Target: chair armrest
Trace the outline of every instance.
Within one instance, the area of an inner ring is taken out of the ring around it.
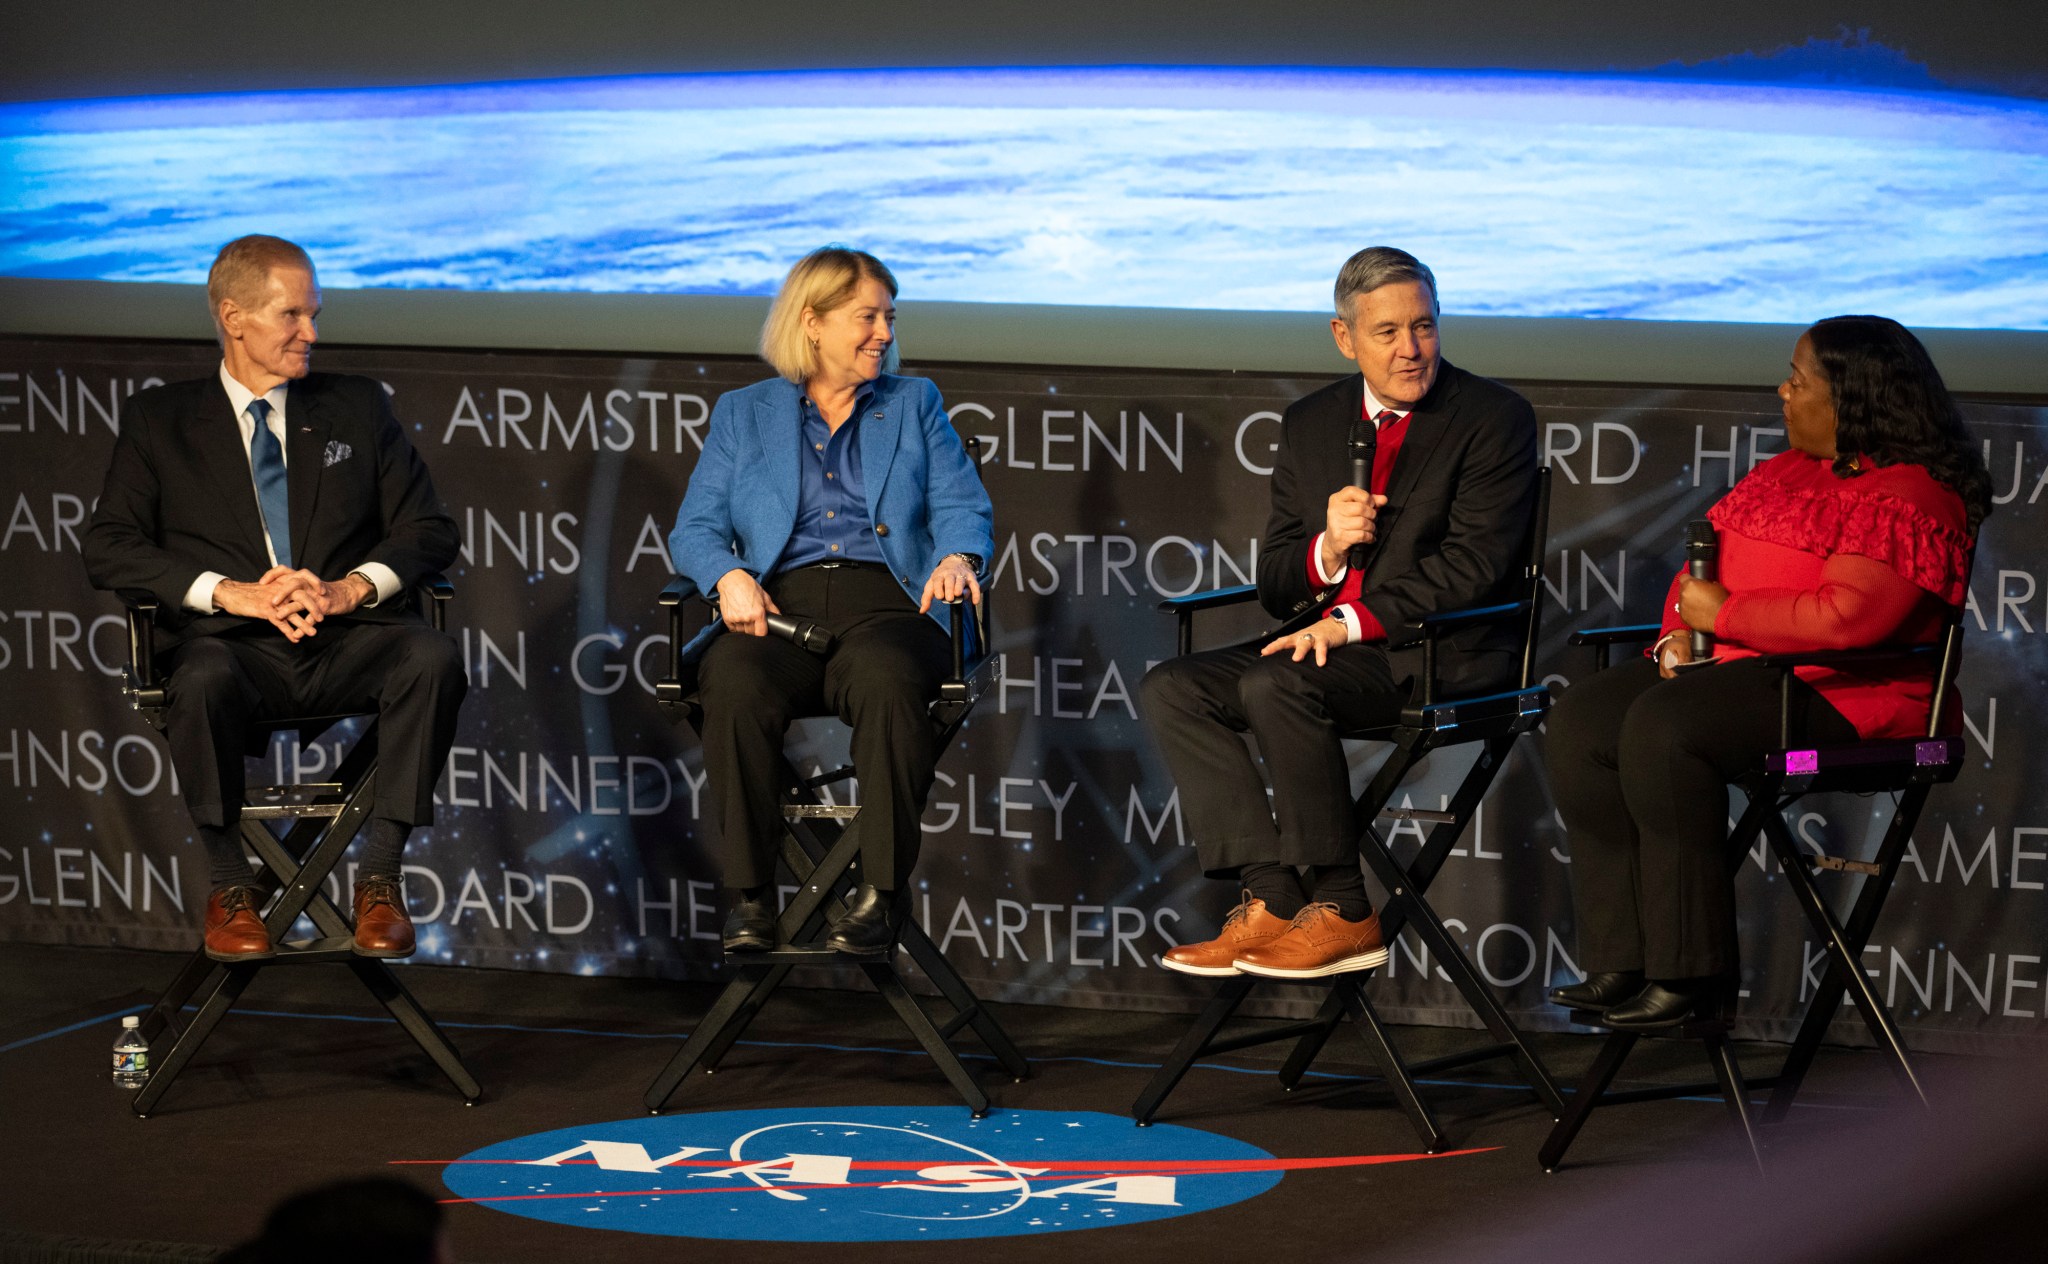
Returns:
[[[1419,629],[1422,634],[1424,661],[1422,676],[1423,692],[1418,705],[1426,708],[1436,704],[1438,689],[1438,640],[1444,633],[1468,626],[1499,621],[1512,617],[1525,616],[1531,607],[1527,600],[1467,608],[1428,615],[1410,626]]]
[[[1257,585],[1238,585],[1164,599],[1158,603],[1157,609],[1163,612],[1186,613],[1238,604],[1254,598],[1257,592]]]
[[[1571,645],[1590,645],[1595,647],[1595,671],[1605,671],[1610,664],[1612,648],[1617,645],[1650,641],[1658,636],[1662,625],[1655,623],[1647,624],[1615,625],[1583,629],[1573,632],[1568,639]]]
[[[1157,610],[1173,613],[1176,617],[1176,641],[1178,654],[1185,655],[1192,651],[1193,615],[1199,611],[1241,604],[1256,597],[1257,585],[1238,585],[1165,599],[1158,603]]]
[[[1651,640],[1657,636],[1662,625],[1655,623],[1629,625],[1617,625],[1583,629],[1573,632],[1568,639],[1571,645],[1585,645],[1606,646]]]
[[[697,595],[698,590],[694,581],[685,576],[679,576],[670,581],[661,591],[657,598],[657,605],[672,608],[678,606],[692,596]]]
[[[138,708],[147,705],[163,705],[161,697],[149,702],[141,701],[144,690],[161,692],[154,659],[154,626],[161,604],[155,595],[145,590],[122,589],[117,593],[124,606],[128,635],[128,661],[125,667],[128,689]]]
[[[453,600],[455,593],[454,585],[443,574],[435,573],[426,576],[420,580],[418,586],[430,598],[429,615],[434,630],[445,632],[445,611],[447,603]]]
[[[1752,660],[1758,666],[1786,669],[1801,666],[1828,666],[1863,663],[1933,655],[1941,648],[1935,645],[1872,647],[1831,650],[1819,650],[1759,655]]]
[[[1507,603],[1443,612],[1426,616],[1413,625],[1423,630],[1425,637],[1434,637],[1444,632],[1479,623],[1494,622],[1527,612],[1529,603],[1524,600]]]

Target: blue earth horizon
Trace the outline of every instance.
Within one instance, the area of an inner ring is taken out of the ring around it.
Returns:
[[[1400,244],[1433,266],[1447,311],[1478,315],[1799,323],[1844,311],[1876,311],[1922,326],[2048,330],[2048,102],[1909,86],[1513,72],[1109,67],[776,72],[34,103],[0,106],[0,275],[195,283],[221,242],[248,231],[277,232],[307,246],[329,287],[720,294],[770,294],[793,259],[830,240],[871,249],[898,271],[906,299],[1274,311],[1325,309],[1337,265],[1363,244]]]

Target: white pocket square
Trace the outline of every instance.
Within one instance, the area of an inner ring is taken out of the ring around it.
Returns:
[[[352,454],[352,449],[349,444],[339,441],[330,441],[325,447],[323,462],[323,467],[330,467],[348,459]]]

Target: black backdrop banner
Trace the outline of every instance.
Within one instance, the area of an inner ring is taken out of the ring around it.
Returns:
[[[718,394],[766,375],[754,361],[347,348],[321,352],[320,367],[382,379],[464,532],[450,622],[473,683],[432,826],[406,853],[423,962],[603,974],[717,977],[721,912],[701,761],[690,733],[670,728],[651,698],[667,642],[653,597],[672,574],[665,541]],[[1174,646],[1159,598],[1252,578],[1281,407],[1321,381],[1231,374],[934,366],[959,430],[991,439],[984,471],[998,511],[992,606],[1005,678],[942,763],[915,885],[915,913],[974,987],[997,1000],[1187,1010],[1209,989],[1158,967],[1164,949],[1210,935],[1236,892],[1201,877],[1175,791],[1135,714],[1139,678]],[[146,385],[213,372],[211,344],[0,338],[0,561],[0,939],[188,949],[204,898],[205,867],[160,742],[125,706],[118,676],[126,643],[116,602],[89,589],[76,554],[128,394]],[[1970,404],[1999,500],[1976,561],[1962,674],[1971,759],[1960,781],[1935,793],[1865,962],[1916,1048],[1949,1051],[2036,1050],[2048,1043],[2048,788],[2033,778],[2048,592],[2037,566],[2048,482],[2048,407]],[[1556,482],[1541,664],[1556,685],[1591,670],[1590,654],[1564,645],[1574,626],[1650,619],[1681,556],[1683,525],[1785,441],[1770,391],[1521,384],[1536,406]],[[1567,846],[1547,796],[1540,735],[1520,745],[1434,890],[1454,932],[1529,1026],[1562,1027],[1542,989],[1575,979]],[[1819,978],[1819,950],[1761,850],[1740,877],[1746,1034],[1785,1039]],[[1391,1020],[1468,1024],[1447,976],[1405,938],[1376,987]],[[1837,850],[1873,847],[1887,805],[1849,796],[1809,803],[1791,823],[1800,837]],[[265,758],[274,781],[332,766],[345,733],[302,746],[281,736]],[[1398,801],[1437,808],[1469,758],[1454,751],[1436,758]],[[844,755],[836,725],[810,721],[794,737],[803,768]],[[1209,645],[1260,630],[1257,611],[1230,610],[1197,633]],[[1305,1012],[1308,994],[1273,988],[1263,1012]],[[1358,749],[1360,785],[1380,756]]]

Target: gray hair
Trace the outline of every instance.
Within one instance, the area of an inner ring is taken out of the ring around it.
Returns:
[[[1440,310],[1436,283],[1430,269],[1409,253],[1394,247],[1376,246],[1360,250],[1348,259],[1341,269],[1334,287],[1334,304],[1337,318],[1348,323],[1352,320],[1352,299],[1391,284],[1420,282],[1427,286],[1432,298],[1432,307]]]
[[[271,235],[251,234],[230,241],[220,249],[210,269],[207,284],[207,296],[219,340],[226,338],[219,311],[223,302],[231,300],[243,307],[250,307],[260,302],[272,271],[281,268],[299,268],[313,274],[314,266],[306,251],[295,243]]]

